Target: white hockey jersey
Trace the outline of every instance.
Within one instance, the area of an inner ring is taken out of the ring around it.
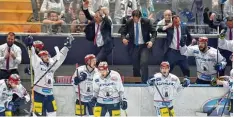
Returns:
[[[30,100],[30,96],[27,91],[22,84],[18,84],[20,85],[17,85],[17,87],[13,89],[12,90],[13,94],[15,94],[19,96],[21,98],[25,97],[26,101],[29,102]]]
[[[34,72],[34,84],[38,81],[45,72],[54,64],[54,65],[50,71],[34,86],[34,91],[35,91],[41,94],[46,95],[52,95],[53,93],[53,89],[52,91],[54,80],[54,73],[64,61],[66,57],[69,50],[67,47],[63,47],[60,52],[60,54],[57,54],[56,60],[49,58],[49,65],[47,66],[35,52],[35,48],[33,46],[32,49],[32,64]]]
[[[82,102],[89,102],[93,96],[93,78],[94,74],[98,72],[97,68],[96,68],[92,71],[88,71],[87,66],[85,65],[78,67],[74,73],[72,78],[74,89],[75,87],[75,91],[77,94],[77,99],[79,99],[78,90],[78,85],[75,85],[74,83],[74,79],[77,75],[77,70],[78,68],[78,73],[79,75],[82,71],[83,72],[87,74],[87,79],[79,83],[80,87],[80,93],[81,97],[80,97]]]
[[[230,72],[230,76],[229,81],[221,81],[223,85],[224,88],[228,88],[231,92],[231,96],[230,96],[232,100],[233,98],[233,68]]]
[[[180,92],[183,88],[178,77],[173,74],[169,73],[170,74],[166,77],[165,77],[160,73],[156,73],[153,78],[149,79],[151,80],[155,80],[154,85],[156,85],[158,88],[161,94],[164,99],[164,101],[169,102],[170,102],[175,98],[176,94]],[[154,94],[154,101],[157,102],[162,102],[163,100],[160,95],[155,86],[149,86],[149,91],[153,96]]]
[[[209,48],[206,53],[202,53],[199,49],[198,45],[193,45],[195,46],[185,46],[180,48],[180,52],[182,55],[189,56],[194,56],[196,60],[197,72],[197,78],[198,78],[205,81],[212,81],[210,80],[214,77],[216,77],[217,72],[214,67],[217,63],[221,63],[223,68],[226,66],[226,60],[218,51],[218,62],[217,59],[217,49],[211,47],[207,47]]]
[[[0,112],[6,111],[5,110],[5,103],[7,103],[11,101],[13,96],[13,94],[12,89],[10,89],[7,87],[6,80],[2,79],[4,80],[0,80]]]
[[[222,49],[227,50],[233,52],[233,40],[219,39],[218,47]]]
[[[124,88],[123,86],[121,77],[119,73],[115,71],[111,70],[110,71],[107,77],[105,78],[102,77],[100,73],[97,73],[94,75],[93,82],[94,97],[97,97],[97,102],[103,104],[114,104],[120,102],[121,99],[123,99],[124,92]]]

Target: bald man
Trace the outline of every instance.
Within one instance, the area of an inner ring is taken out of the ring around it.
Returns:
[[[164,15],[164,19],[163,19],[160,21],[159,21],[156,28],[157,31],[159,27],[163,27],[163,26],[167,25],[172,22],[172,11],[170,10],[165,10],[164,13],[163,17]]]

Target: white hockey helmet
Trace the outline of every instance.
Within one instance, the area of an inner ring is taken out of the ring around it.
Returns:
[[[169,68],[170,70],[170,66],[169,62],[165,61],[164,61],[160,64],[160,68],[165,67]]]

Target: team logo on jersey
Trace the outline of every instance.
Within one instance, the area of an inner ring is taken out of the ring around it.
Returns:
[[[192,52],[195,54],[199,54],[199,51],[195,50]]]
[[[99,79],[96,79],[95,82],[99,82]]]
[[[113,93],[113,89],[108,87],[107,87],[103,89],[103,94],[104,96],[109,98],[110,97],[111,97]]]
[[[229,99],[225,98],[221,99],[222,98],[212,98],[214,99],[210,99],[205,102],[202,106],[204,114],[205,113],[209,113],[211,112],[210,116],[219,116],[222,114],[223,108],[224,110],[224,111],[223,115],[229,115],[229,111],[228,110],[229,106]],[[226,105],[225,110],[224,107],[225,103],[227,103]],[[217,107],[214,109],[214,108],[216,105]],[[227,101],[228,101],[228,102],[226,102]]]
[[[111,77],[111,80],[116,81],[117,81],[117,77]]]
[[[156,81],[161,81],[161,78],[156,78]]]

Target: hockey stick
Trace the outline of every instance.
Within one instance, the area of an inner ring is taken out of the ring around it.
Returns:
[[[33,86],[34,80],[34,76],[32,75],[34,75],[32,71],[33,67],[32,69],[32,61],[31,56],[32,58],[32,52],[31,48],[28,48],[29,52],[30,66],[30,70],[31,76],[30,74],[31,80],[31,87]],[[31,104],[30,112],[29,115],[30,113],[29,117],[33,111],[34,105],[34,92],[33,88],[31,88]]]
[[[220,105],[224,97],[225,98],[226,97],[229,92],[230,91],[227,92],[220,98],[216,104],[217,105],[214,105],[212,109],[207,113],[207,116],[210,116],[213,112],[218,106],[219,105]]]
[[[82,110],[81,99],[80,86],[78,83],[77,87],[78,85],[78,94],[79,100],[80,112],[80,116],[82,116]],[[76,67],[77,77],[79,76],[78,69],[78,65],[79,67],[78,63],[76,63]],[[84,109],[84,111],[85,111],[85,110]]]
[[[165,101],[163,97],[156,84],[154,82],[154,85],[158,92],[160,96],[163,101],[164,103]],[[173,116],[167,104],[166,107],[168,109],[169,115],[171,117]]]
[[[229,97],[231,93],[231,91],[229,91],[227,98],[225,102],[224,107],[222,111],[221,116],[222,117],[223,114],[227,103],[229,101],[227,100],[231,98]]]

